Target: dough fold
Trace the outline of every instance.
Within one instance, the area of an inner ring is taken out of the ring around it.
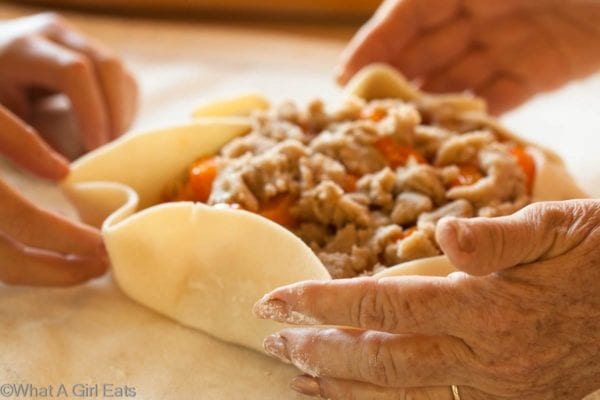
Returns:
[[[91,153],[74,163],[71,173],[63,183],[64,190],[72,200],[85,222],[102,228],[116,281],[125,294],[136,301],[187,326],[201,330],[223,340],[261,351],[263,338],[282,326],[255,319],[251,314],[252,305],[265,293],[277,287],[302,280],[332,278],[309,247],[289,231],[261,216],[244,211],[185,202],[161,204],[164,188],[179,177],[195,159],[215,153],[228,142],[250,130],[250,120],[242,116],[254,109],[265,109],[269,103],[260,96],[251,95],[202,106],[195,111],[196,120],[187,124],[129,135]],[[536,178],[532,197],[536,201],[587,197],[568,173],[560,157],[550,151],[521,139],[500,126],[485,113],[485,106],[478,98],[457,100],[453,96],[429,96],[418,91],[393,69],[382,65],[372,65],[359,72],[345,90],[345,94],[370,99],[392,97],[419,102],[424,107],[448,107],[463,119],[482,124],[523,145],[536,161]],[[455,271],[446,257],[441,256],[403,263],[374,275],[380,277],[417,274],[443,276]]]

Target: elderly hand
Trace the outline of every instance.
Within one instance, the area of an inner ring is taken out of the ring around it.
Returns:
[[[462,271],[446,277],[420,277],[368,278],[318,282],[303,282],[278,289],[265,296],[254,308],[260,317],[295,324],[340,326],[336,328],[310,327],[286,329],[266,339],[266,352],[294,365],[307,375],[294,379],[292,387],[305,394],[333,399],[453,399],[449,385],[458,385],[463,400],[526,399],[580,399],[600,386],[600,200],[578,200],[563,202],[533,204],[511,216],[497,218],[447,219],[439,223],[436,234],[441,247],[455,266]]]
[[[437,92],[457,91],[471,89],[488,100],[492,112],[501,113],[519,105],[536,93],[556,88],[569,80],[591,74],[600,67],[600,2],[584,0],[557,1],[545,0],[387,0],[373,17],[356,35],[344,52],[338,74],[340,82],[345,83],[362,67],[373,62],[384,62],[395,66],[410,78],[422,81],[426,90]]]
[[[52,149],[27,122],[32,114],[32,94],[51,94],[60,93],[69,98],[71,110],[78,124],[81,143],[84,151],[91,150],[117,137],[127,129],[135,114],[137,104],[137,87],[133,78],[116,56],[102,45],[84,36],[55,14],[44,14],[0,23],[0,128],[0,153],[34,174],[48,179],[60,180],[69,173],[68,161]],[[68,285],[82,282],[105,272],[108,263],[100,231],[41,209],[0,180],[0,281],[11,284],[34,285]]]

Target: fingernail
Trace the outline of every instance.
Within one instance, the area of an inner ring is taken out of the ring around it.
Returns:
[[[278,334],[268,336],[264,341],[263,346],[266,352],[270,355],[286,363],[290,364],[291,362],[289,355],[285,338]]]
[[[265,319],[269,319],[274,320],[280,322],[285,322],[290,315],[290,308],[288,304],[281,300],[277,299],[270,298],[265,296],[255,304],[253,308],[253,312],[257,317]]]
[[[461,251],[466,253],[470,253],[474,251],[476,245],[474,236],[472,231],[470,227],[465,224],[458,221],[453,221],[452,224],[456,232],[458,245]]]
[[[312,396],[320,396],[320,385],[317,379],[312,377],[306,376],[297,376],[292,379],[290,383],[290,388],[302,394]]]

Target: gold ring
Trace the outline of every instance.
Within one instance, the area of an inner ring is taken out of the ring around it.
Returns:
[[[451,385],[451,388],[453,396],[453,400],[461,400],[461,398],[459,392],[458,386],[454,385]]]

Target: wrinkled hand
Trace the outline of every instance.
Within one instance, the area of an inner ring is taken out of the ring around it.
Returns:
[[[600,386],[600,200],[578,200],[532,205],[511,216],[492,219],[446,219],[439,223],[436,234],[441,247],[454,265],[462,271],[443,278],[427,277],[362,278],[324,282],[305,282],[278,289],[265,296],[254,308],[259,316],[283,322],[352,327],[356,329],[310,327],[286,329],[266,339],[265,348],[271,354],[296,366],[307,375],[294,379],[292,386],[303,393],[333,399],[453,399],[448,385],[459,385],[462,400],[527,399],[580,399]]]
[[[362,67],[373,62],[384,62],[393,65],[410,78],[422,81],[426,90],[437,92],[459,91],[469,89],[486,98],[492,112],[498,114],[518,106],[536,93],[556,88],[568,81],[592,73],[600,68],[600,2],[592,0],[573,0],[567,1],[539,0],[387,0],[373,17],[356,35],[344,52],[338,74],[339,82],[344,83]]]
[[[15,121],[8,131],[0,130],[0,152],[25,167],[30,167],[41,144],[36,143],[36,133],[26,123],[31,115],[33,94],[63,94],[69,99],[72,112],[78,124],[81,144],[84,151],[89,151],[117,137],[127,129],[132,121],[137,107],[137,87],[134,79],[117,56],[101,44],[81,34],[56,14],[41,14],[33,16],[0,23],[0,103],[21,119]],[[65,167],[57,162],[55,166],[47,165],[44,171],[34,168],[34,172],[53,177],[65,173]],[[29,152],[32,144],[35,151]]]

